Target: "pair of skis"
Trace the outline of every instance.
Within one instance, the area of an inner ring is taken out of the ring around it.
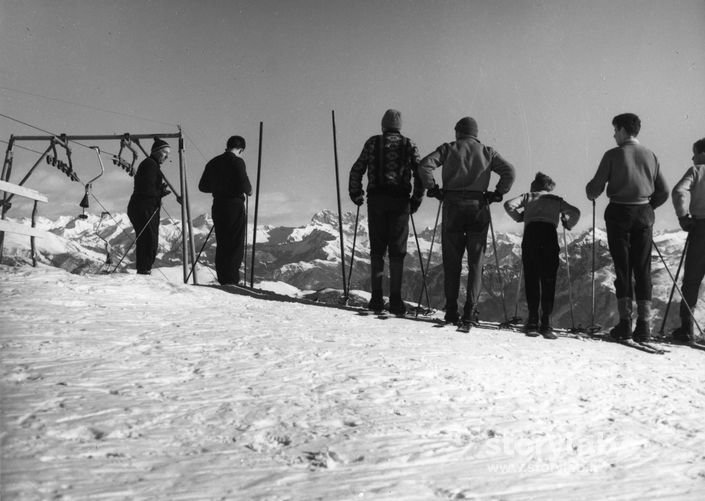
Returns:
[[[588,336],[590,339],[594,339],[606,342],[610,342],[620,344],[646,353],[663,355],[663,354],[671,352],[670,351],[656,346],[648,342],[640,342],[631,338],[623,339],[618,339],[614,338],[608,333],[592,332],[588,332]]]

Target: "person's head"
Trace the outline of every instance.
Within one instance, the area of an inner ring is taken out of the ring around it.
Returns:
[[[548,175],[538,172],[535,177],[530,186],[530,191],[534,192],[543,191],[552,191],[555,187],[555,183]]]
[[[475,119],[471,117],[467,116],[462,118],[457,122],[455,126],[455,130],[456,138],[473,137],[478,138],[478,125]]]
[[[381,127],[383,132],[400,132],[402,125],[402,121],[401,112],[397,110],[393,109],[388,109],[384,114],[381,121]]]
[[[245,150],[246,146],[246,142],[244,138],[236,135],[237,136],[232,136],[228,138],[226,145],[226,150],[235,153],[239,155]]]
[[[168,157],[170,153],[170,145],[165,141],[155,136],[154,142],[151,148],[150,155],[153,158],[160,164],[164,163]]]
[[[693,143],[693,162],[696,164],[705,164],[705,137]]]
[[[614,128],[614,138],[618,145],[621,144],[628,139],[637,137],[640,131],[641,126],[641,122],[638,116],[632,113],[626,113],[615,116],[612,121],[612,124]]]

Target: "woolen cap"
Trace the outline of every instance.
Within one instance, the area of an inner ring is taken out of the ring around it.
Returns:
[[[461,135],[476,137],[478,136],[478,127],[477,123],[475,119],[471,117],[464,117],[459,120],[455,126],[455,132]]]
[[[151,148],[151,154],[153,154],[161,150],[168,148],[170,148],[170,145],[165,141],[155,136],[154,141],[154,142]]]
[[[402,122],[401,115],[400,111],[392,109],[388,109],[385,113],[382,119],[381,124],[382,130],[394,130],[399,131],[401,130]]]

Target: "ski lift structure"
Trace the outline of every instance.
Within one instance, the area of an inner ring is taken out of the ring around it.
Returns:
[[[188,283],[189,277],[193,276],[193,284],[197,283],[196,272],[188,273],[195,258],[195,253],[187,182],[183,135],[180,127],[178,132],[162,133],[103,135],[52,135],[10,136],[3,164],[0,180],[10,182],[13,171],[14,147],[23,142],[44,143],[48,146],[17,184],[22,187],[42,162],[55,167],[73,182],[82,183],[74,168],[70,143],[75,143],[95,151],[101,172],[84,184],[84,195],[79,204],[83,212],[77,217],[87,219],[86,211],[89,207],[93,184],[106,172],[101,157],[105,152],[99,146],[85,146],[80,142],[111,142],[118,141],[120,145],[119,153],[111,157],[114,165],[121,168],[131,177],[135,175],[135,166],[140,150],[146,158],[149,154],[139,141],[157,138],[178,140],[179,182],[179,190],[162,174],[163,180],[175,196],[181,210],[182,236],[182,262],[184,283]],[[1,218],[4,220],[12,205],[13,194],[5,192],[0,202],[1,208]],[[0,261],[3,255],[4,232],[0,231]],[[125,158],[128,151],[131,155],[130,159]]]

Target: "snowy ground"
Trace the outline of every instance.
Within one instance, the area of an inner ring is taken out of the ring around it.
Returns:
[[[259,300],[168,281],[161,275],[76,276],[54,268],[0,268],[0,374],[2,431],[1,496],[3,500],[67,499],[400,500],[469,499],[704,499],[705,491],[705,353],[680,346],[663,356],[646,354],[619,345],[573,339],[548,341],[511,332],[474,330],[468,335],[420,322],[359,316],[349,311]]]

